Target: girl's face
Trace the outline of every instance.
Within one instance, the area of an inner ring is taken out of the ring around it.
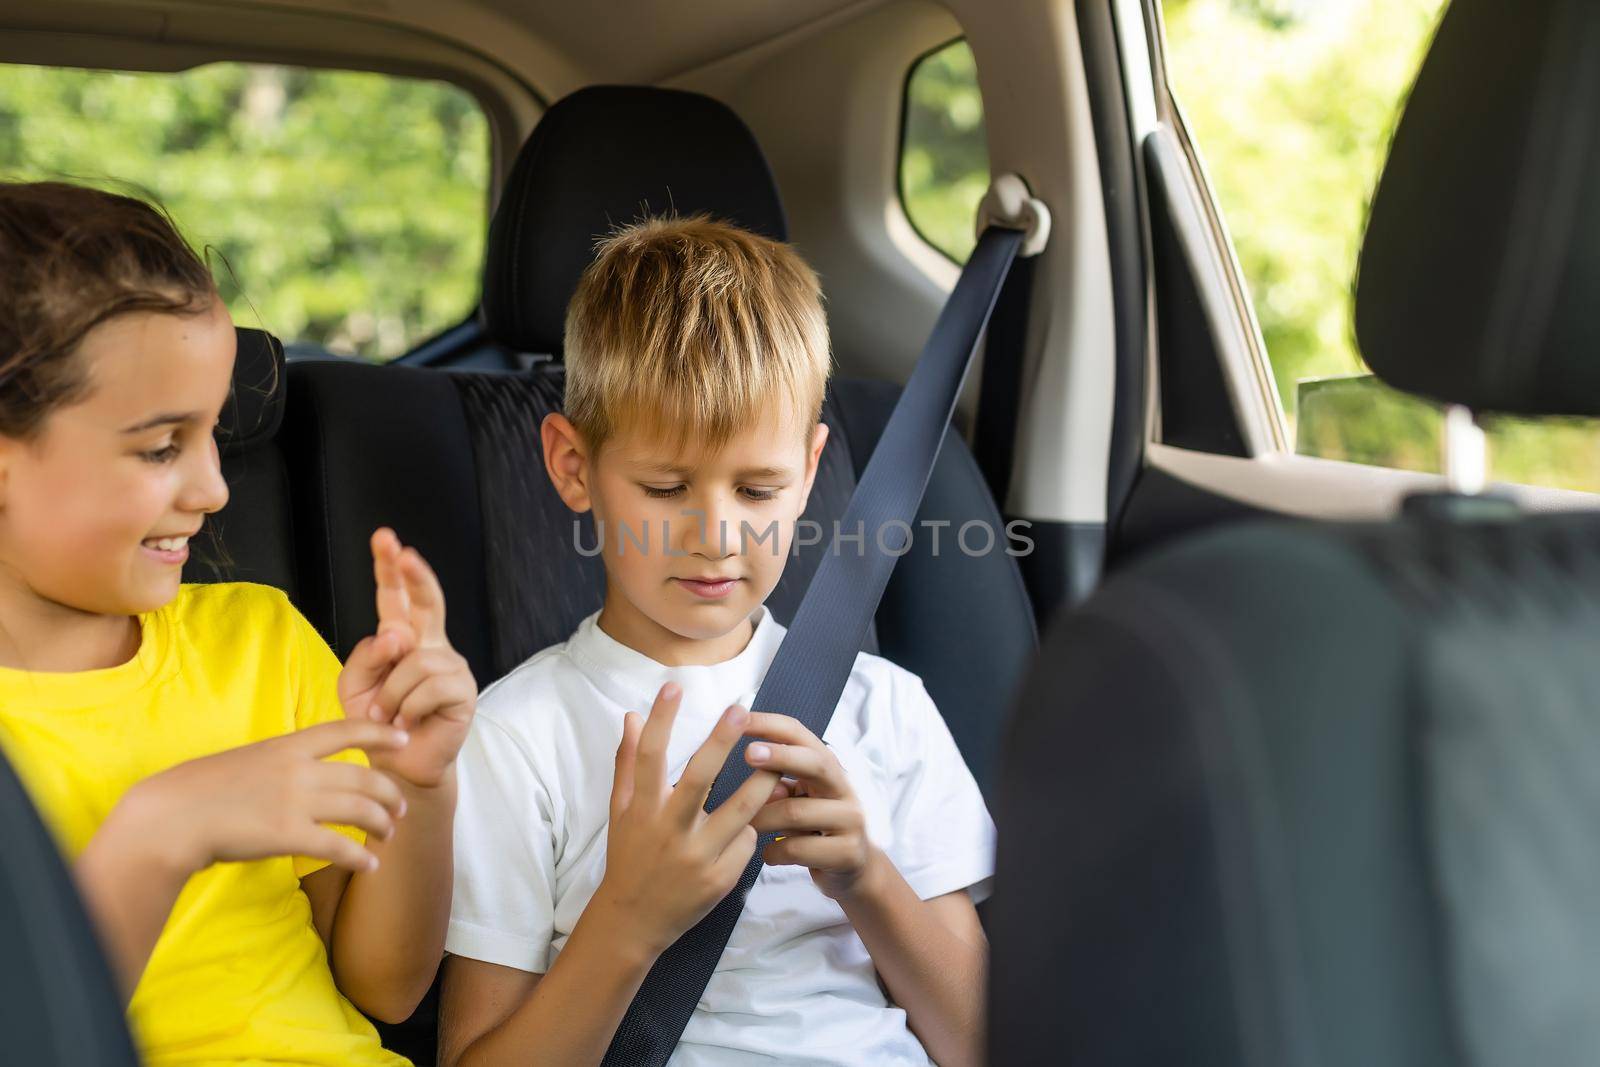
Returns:
[[[208,312],[192,316],[137,312],[110,319],[87,334],[74,358],[82,360],[91,386],[85,398],[51,413],[36,438],[24,441],[0,437],[0,579],[42,600],[83,612],[126,616],[154,610],[176,597],[190,537],[199,530],[206,515],[223,507],[229,497],[212,434],[231,386],[237,336],[225,308],[217,301]]]

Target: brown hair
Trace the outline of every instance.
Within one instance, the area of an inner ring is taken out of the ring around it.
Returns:
[[[650,219],[620,230],[598,244],[597,258],[584,273],[569,306],[565,326],[566,414],[591,449],[597,450],[624,425],[635,426],[660,441],[680,447],[689,440],[719,448],[774,404],[788,405],[806,435],[817,422],[831,363],[827,330],[818,277],[793,247],[706,217]]]
[[[198,315],[210,307],[218,294],[212,275],[162,211],[143,200],[61,182],[0,183],[0,435],[22,440],[36,434],[51,411],[80,399],[90,387],[85,369],[72,355],[92,328],[120,314],[143,311]]]

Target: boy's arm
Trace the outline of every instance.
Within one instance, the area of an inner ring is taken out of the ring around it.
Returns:
[[[613,782],[607,835],[605,875],[562,949],[543,977],[452,955],[447,964],[441,1032],[442,1062],[452,1065],[551,1063],[599,1064],[631,1000],[656,958],[733,887],[753,851],[756,835],[749,823],[776,786],[776,774],[755,773],[712,813],[701,806],[749,716],[743,708],[730,707],[688,763],[676,785],[669,784],[666,763],[670,735],[681,698],[681,688],[671,682],[661,689],[647,721],[635,712],[626,714]]]
[[[893,1001],[907,1012],[908,1024],[934,1060],[943,1065],[981,1064],[982,1014],[988,944],[965,889],[922,900],[886,853],[871,843],[866,833],[864,812],[836,755],[806,727],[788,715],[752,714],[747,733],[764,740],[746,747],[747,762],[796,781],[788,795],[775,798],[752,821],[757,830],[781,835],[767,847],[762,860],[769,865],[805,865],[820,890],[839,904],[864,943]]]
[[[969,894],[964,889],[923,901],[882,851],[874,850],[858,883],[837,900],[868,951],[894,1003],[907,1011],[908,1024],[936,1063],[950,1067],[982,1063],[983,1003],[988,951],[987,941]]]
[[[439,1067],[480,1067],[502,1064],[526,1067],[598,1064],[655,957],[638,939],[617,936],[622,925],[609,921],[592,905],[583,914],[547,974],[541,976],[490,963],[451,955],[446,959],[441,1000]]]

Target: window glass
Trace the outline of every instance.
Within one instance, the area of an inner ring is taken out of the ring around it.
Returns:
[[[899,176],[900,192],[905,211],[919,235],[956,262],[965,262],[975,244],[974,224],[977,206],[987,189],[990,177],[982,102],[972,52],[965,40],[957,40],[921,58],[912,68],[907,81]]]
[[[190,241],[206,252],[237,323],[269,329],[299,350],[319,349],[376,361],[390,359],[467,317],[476,305],[487,222],[490,150],[487,120],[473,96],[453,85],[419,78],[221,62],[177,73],[129,73],[0,64],[0,175],[11,180],[67,179],[154,198],[166,207]]]
[[[1434,473],[1441,469],[1441,413],[1437,407],[1391,390],[1366,373],[1353,334],[1353,278],[1367,211],[1402,104],[1446,3],[1442,0],[1163,0],[1167,75],[1232,238],[1299,453]],[[1492,476],[1498,480],[1600,491],[1600,425],[1582,419],[1486,419]]]

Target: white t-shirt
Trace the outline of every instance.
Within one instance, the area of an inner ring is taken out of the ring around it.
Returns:
[[[455,823],[455,892],[446,946],[450,953],[539,974],[547,972],[604,875],[612,771],[626,711],[648,712],[661,685],[672,679],[684,690],[667,757],[673,781],[729,703],[749,705],[786,630],[762,608],[749,644],[735,658],[715,665],[667,667],[609,637],[590,615],[569,640],[535,655],[486,691],[458,763],[460,798]],[[678,1067],[781,1062],[795,1064],[928,1065],[928,1056],[880,985],[869,954],[838,905],[818,890],[805,867],[764,867],[717,967],[670,1063]],[[993,872],[994,829],[977,786],[919,678],[879,657],[860,654],[824,738],[843,764],[864,810],[869,835],[924,900],[964,888],[980,899]]]

